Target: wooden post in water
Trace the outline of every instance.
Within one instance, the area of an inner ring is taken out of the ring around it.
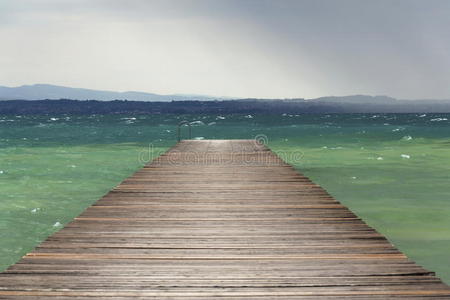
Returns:
[[[188,135],[188,139],[191,139],[192,137],[192,132],[191,125],[189,121],[183,121],[179,123],[177,129],[177,139],[179,143],[181,140],[181,128],[186,125],[189,127]]]

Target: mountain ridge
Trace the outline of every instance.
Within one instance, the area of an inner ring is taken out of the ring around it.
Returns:
[[[122,100],[145,101],[153,101],[192,100],[192,99],[205,101],[210,100],[219,100],[230,99],[223,97],[217,97],[202,95],[194,95],[174,94],[166,95],[137,91],[126,91],[122,92],[69,87],[49,84],[35,84],[31,85],[25,85],[14,87],[0,86],[0,100],[56,100],[61,99],[84,100],[98,100],[103,101]]]
[[[76,100],[80,101],[93,100],[106,102],[118,100],[127,101],[154,102],[189,101],[238,101],[258,101],[262,104],[272,101],[286,101],[294,103],[312,104],[333,106],[340,105],[364,105],[368,106],[381,105],[385,106],[412,105],[420,104],[423,106],[433,106],[437,104],[449,104],[450,100],[441,99],[437,100],[431,99],[417,99],[413,100],[403,99],[398,99],[383,95],[365,95],[361,94],[342,96],[326,96],[312,99],[298,98],[271,99],[251,98],[239,98],[217,97],[204,95],[186,94],[175,94],[165,95],[153,93],[137,91],[126,91],[122,92],[81,88],[77,88],[47,84],[34,84],[32,85],[24,85],[16,87],[12,87],[0,86],[0,101],[13,100],[25,100],[29,101],[48,100]]]

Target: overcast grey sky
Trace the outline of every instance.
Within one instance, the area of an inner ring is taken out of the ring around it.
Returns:
[[[280,98],[359,94],[388,95],[400,98],[450,98],[450,0],[444,0],[12,0],[0,0],[0,85],[12,86],[37,83],[46,83],[79,87],[122,91],[135,90],[159,93],[184,93],[226,96]]]

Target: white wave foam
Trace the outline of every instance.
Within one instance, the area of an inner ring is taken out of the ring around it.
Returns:
[[[189,123],[191,124],[189,125],[195,125],[193,126],[200,125],[205,125],[204,122],[200,121],[194,121]]]
[[[400,140],[409,141],[413,139],[412,137],[408,135],[409,136],[405,136]]]

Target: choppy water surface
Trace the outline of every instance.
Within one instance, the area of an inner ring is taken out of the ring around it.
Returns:
[[[268,145],[359,215],[367,222],[389,238],[395,245],[420,264],[438,273],[446,282],[450,282],[450,114],[331,114],[327,115],[192,115],[179,116],[169,115],[143,116],[138,115],[46,116],[0,116],[0,269],[5,269],[50,234],[59,229],[113,187],[140,167],[145,162],[174,144],[176,139],[176,126],[180,120],[200,121],[193,126],[193,137],[210,139],[233,138],[253,138],[257,135],[267,135]]]

